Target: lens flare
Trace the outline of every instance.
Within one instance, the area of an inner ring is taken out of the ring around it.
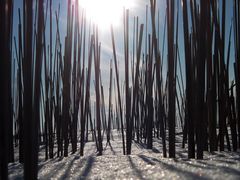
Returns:
[[[94,23],[101,29],[105,29],[109,28],[111,24],[114,26],[119,26],[121,23],[121,18],[123,14],[123,8],[129,9],[133,7],[134,3],[134,0],[80,0],[79,3],[80,7],[84,8],[86,11],[86,17]]]

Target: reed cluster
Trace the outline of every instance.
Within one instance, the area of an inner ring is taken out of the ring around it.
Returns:
[[[87,21],[86,12],[79,8],[78,0],[67,2],[67,28],[63,43],[59,24],[60,14],[60,7],[53,13],[52,0],[23,0],[23,6],[18,11],[18,33],[13,35],[13,0],[1,0],[0,5],[0,58],[0,118],[1,122],[0,131],[0,179],[6,179],[8,175],[8,169],[7,164],[14,161],[14,148],[19,148],[19,161],[24,164],[24,178],[29,179],[37,179],[38,167],[38,152],[41,145],[45,148],[45,158],[68,156],[70,148],[72,153],[79,153],[83,157],[85,143],[91,140],[95,141],[98,155],[102,155],[104,151],[103,140],[106,136],[107,142],[106,147],[111,145],[111,139],[112,129],[116,129],[121,133],[123,154],[131,154],[131,148],[133,140],[149,149],[153,149],[153,138],[161,138],[163,157],[176,158],[176,131],[182,134],[182,148],[187,148],[189,158],[204,159],[204,151],[213,152],[219,150],[237,151],[240,147],[240,54],[239,39],[240,29],[239,25],[240,9],[240,4],[238,0],[233,0],[233,18],[230,27],[226,26],[226,0],[201,1],[193,0],[166,0],[165,22],[163,32],[163,38],[160,37],[158,0],[150,0],[146,10],[146,23],[139,23],[139,17],[133,17],[133,21],[130,20],[129,10],[124,9],[123,18],[124,76],[124,81],[121,85],[116,45],[114,29],[111,25],[112,58],[109,62],[109,87],[104,87],[102,82],[101,67],[101,43],[99,39],[98,26]],[[94,88],[95,103],[90,97]],[[232,63],[235,77],[230,76]],[[183,37],[184,41],[179,43],[179,36]],[[56,24],[56,32],[53,31],[53,24]],[[182,23],[183,32],[178,30]],[[163,75],[166,63],[166,76]],[[105,97],[108,91],[108,104]]]

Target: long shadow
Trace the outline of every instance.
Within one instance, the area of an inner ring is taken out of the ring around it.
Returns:
[[[134,142],[138,148],[142,149],[146,149],[147,148],[146,144],[140,141],[138,143],[135,139]]]
[[[137,177],[140,179],[144,179],[142,172],[139,170],[133,162],[131,157],[129,156],[128,155],[128,159],[130,163],[131,167],[136,173]]]
[[[90,155],[87,159],[86,165],[81,173],[79,177],[84,179],[88,179],[87,178],[93,165],[95,161],[95,159],[91,156]]]
[[[199,161],[199,163],[203,164],[209,167],[209,168],[221,170],[219,171],[233,175],[239,176],[240,178],[240,170],[237,170],[237,169],[225,166],[220,165],[222,166],[217,165],[219,166],[217,166],[213,164],[210,164],[204,161]]]
[[[60,172],[64,169],[65,164],[63,163],[56,166],[54,164],[53,167],[50,168],[48,173],[42,177],[44,178],[42,179],[51,179],[49,178],[54,177]],[[44,165],[41,165],[40,168],[41,169]]]
[[[215,161],[222,163],[229,164],[237,164],[237,162],[233,160],[229,160],[225,159],[224,160],[222,159],[216,159]],[[238,161],[239,161],[239,160],[238,159]]]
[[[74,163],[74,160],[75,162],[78,158],[79,160],[79,156],[75,156],[72,160],[67,167],[66,169],[65,167],[65,172],[63,174],[60,178],[61,179],[67,179],[68,175],[69,177],[69,172],[71,172],[71,169]]]
[[[196,164],[190,163],[192,162],[188,159],[182,159],[179,161],[180,160],[175,160],[176,162],[184,164],[195,168],[205,169],[208,170],[213,168],[207,166],[206,167],[198,164]],[[198,163],[201,161],[197,161]]]
[[[62,174],[60,178],[62,179],[66,179],[68,176],[75,161],[79,159],[79,156],[75,156],[69,163],[70,164],[66,164],[63,160],[63,162],[60,162],[65,158],[61,157],[52,159],[49,161],[46,161],[46,162],[39,165],[38,166],[38,170],[40,171],[44,166],[45,165],[49,163],[50,162],[52,163],[52,165],[49,170],[49,174],[48,172],[45,176],[44,174],[44,179],[48,179],[57,175],[64,170],[66,170]],[[55,165],[55,162],[62,163],[60,164]]]
[[[49,163],[53,163],[59,161],[57,162],[63,161],[61,160],[65,157],[54,157],[56,158],[47,159],[49,160],[39,161],[40,163],[38,165],[38,171],[40,171],[44,166],[45,165]]]
[[[139,156],[142,160],[151,165],[155,165],[156,163],[150,160],[147,156],[143,155],[138,155],[138,158]]]
[[[157,148],[153,147],[152,150],[154,153],[161,153]]]
[[[144,143],[140,141],[138,143],[135,139],[134,142],[138,148],[139,147],[141,149],[147,149],[147,145]],[[155,153],[160,153],[160,152],[156,147],[152,147],[152,151]]]
[[[166,163],[159,160],[155,158],[151,158],[144,155],[139,155],[140,158],[147,163],[150,164],[154,165],[155,164],[154,161],[158,163],[165,169],[170,171],[175,172],[180,175],[184,177],[182,178],[193,179],[197,179],[208,180],[209,178],[201,176],[199,176],[196,174],[195,173],[184,170],[181,169],[176,167],[176,166],[169,164]]]

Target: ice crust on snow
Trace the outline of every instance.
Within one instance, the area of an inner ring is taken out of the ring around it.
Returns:
[[[155,138],[152,150],[144,148],[143,145],[133,142],[132,147],[132,155],[123,155],[122,150],[122,145],[121,136],[115,129],[113,132],[113,140],[111,140],[112,149],[109,145],[105,147],[106,141],[103,141],[104,151],[102,156],[97,156],[95,142],[86,142],[84,150],[84,156],[80,158],[79,151],[74,154],[69,153],[69,157],[59,158],[56,157],[45,161],[45,157],[44,146],[40,147],[39,156],[39,165],[38,178],[43,180],[50,179],[172,179],[225,179],[240,179],[240,152],[216,152],[212,154],[204,151],[204,160],[187,159],[187,150],[181,148],[181,136],[177,137],[176,142],[176,159],[163,158],[162,153],[161,140]],[[9,163],[9,179],[23,179],[23,165],[16,162],[14,163]],[[18,152],[16,150],[16,157],[18,156]],[[71,150],[71,144],[68,149]]]

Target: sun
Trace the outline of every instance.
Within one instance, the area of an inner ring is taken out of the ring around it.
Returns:
[[[79,0],[79,5],[86,10],[86,15],[87,19],[91,20],[94,24],[98,25],[99,29],[108,29],[111,25],[115,26],[119,26],[121,24],[121,20],[123,13],[123,8],[129,9],[133,7],[133,1],[135,0]]]

